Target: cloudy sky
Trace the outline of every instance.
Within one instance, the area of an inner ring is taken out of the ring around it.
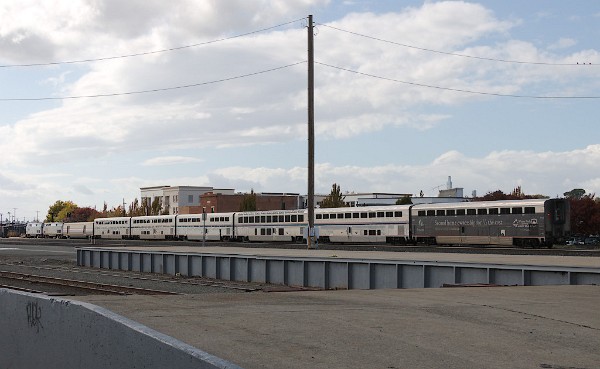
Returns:
[[[3,0],[0,9],[0,214],[15,213],[19,219],[42,217],[56,200],[71,200],[82,206],[114,206],[139,196],[139,187],[159,185],[194,185],[250,191],[306,193],[307,137],[307,14],[313,14],[315,23],[315,67],[316,193],[327,193],[334,182],[341,184],[342,191],[420,193],[433,197],[451,175],[455,186],[481,195],[498,189],[509,192],[519,184],[525,193],[556,196],[577,187],[600,194],[600,46],[600,5],[596,1],[532,0],[451,1],[203,0],[73,0],[67,1]]]

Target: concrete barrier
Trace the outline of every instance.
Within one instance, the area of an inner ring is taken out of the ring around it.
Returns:
[[[240,367],[102,308],[91,304],[4,289],[0,289],[0,368],[22,369],[41,368],[69,369],[74,368],[100,369],[109,368],[199,368],[206,369],[221,368],[236,369]]]

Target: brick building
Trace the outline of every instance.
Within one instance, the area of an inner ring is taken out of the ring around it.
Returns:
[[[203,208],[208,213],[238,212],[245,195],[240,193],[236,194],[229,194],[208,192],[200,196],[200,206],[188,206],[180,208],[180,213],[202,213]],[[303,198],[298,194],[276,193],[256,193],[256,202],[257,210],[290,210],[297,209],[303,205]]]

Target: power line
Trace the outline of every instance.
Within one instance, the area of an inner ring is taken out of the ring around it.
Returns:
[[[72,96],[54,97],[24,98],[0,98],[0,101],[36,101],[59,100],[80,99],[87,98],[111,97],[159,92],[196,87],[206,85],[219,83],[258,75],[267,73],[287,68],[301,64],[306,63],[306,60],[282,66],[269,69],[241,75],[210,81],[191,84],[178,86],[145,90],[116,93],[85,95]]]
[[[484,95],[502,97],[522,98],[539,99],[600,99],[600,96],[543,96],[527,95],[505,94],[461,89],[437,86],[413,82],[404,81],[391,78],[383,77],[353,70],[315,61],[316,64],[356,74],[387,81],[405,84],[415,86],[457,92],[472,94]]]
[[[320,24],[318,25],[357,36],[395,45],[418,50],[435,53],[452,56],[468,58],[489,61],[519,64],[539,65],[560,66],[574,66],[593,65],[590,63],[561,63],[539,62],[526,61],[503,59],[484,57],[443,51],[425,48],[393,41],[383,39],[347,30],[324,24]]]
[[[266,28],[232,36],[199,43],[188,45],[152,51],[116,56],[76,60],[40,63],[18,64],[4,65],[0,65],[0,68],[27,67],[47,66],[67,64],[71,64],[92,62],[103,61],[141,56],[176,51],[196,47],[203,46],[224,41],[238,38],[267,31],[304,20],[306,18],[302,18],[291,21]]]

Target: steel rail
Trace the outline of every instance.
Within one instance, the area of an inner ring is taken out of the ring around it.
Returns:
[[[100,283],[75,280],[51,277],[6,271],[0,271],[0,278],[4,278],[29,282],[48,284],[94,291],[99,292],[125,295],[130,294],[161,295],[177,295],[178,293],[167,291],[141,288]]]

